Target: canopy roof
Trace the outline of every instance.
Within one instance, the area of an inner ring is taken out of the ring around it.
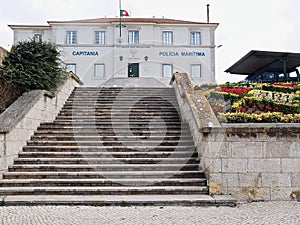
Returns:
[[[296,70],[296,68],[300,66],[300,53],[278,52],[262,51],[252,50],[233,65],[225,71],[232,74],[251,75],[255,75],[259,73],[266,72],[278,72],[282,73],[287,72],[291,72]]]

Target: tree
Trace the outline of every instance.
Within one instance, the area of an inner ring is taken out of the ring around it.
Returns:
[[[53,90],[57,87],[57,83],[63,79],[63,70],[61,67],[61,62],[59,58],[60,54],[57,46],[49,42],[45,42],[30,40],[22,41],[17,44],[18,45],[13,46],[10,52],[3,62],[3,67],[0,68],[0,76],[1,80],[17,85],[23,92],[32,90],[37,89],[49,90]]]

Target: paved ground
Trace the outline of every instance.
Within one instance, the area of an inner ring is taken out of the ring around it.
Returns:
[[[101,207],[79,206],[18,206],[0,207],[0,222],[4,225],[12,225],[16,224],[21,225],[45,225],[49,224],[54,225],[71,225],[114,224],[132,224],[136,225],[141,224],[168,224],[173,225],[178,224],[182,225],[187,224],[191,225],[195,224],[216,225],[240,225],[245,224],[254,225],[259,224],[282,225],[300,225],[300,202],[259,202],[261,203],[241,204],[234,208],[228,207],[132,207]]]

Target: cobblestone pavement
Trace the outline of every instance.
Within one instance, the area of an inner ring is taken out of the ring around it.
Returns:
[[[280,225],[284,224],[289,225],[300,225],[300,202],[260,202],[258,203],[241,204],[234,208],[228,207],[133,207],[102,207],[80,206],[16,206],[0,207],[0,220],[2,225],[12,225],[16,224],[21,225],[45,225],[49,224],[54,225],[61,225],[70,224],[74,225],[111,224],[132,224],[136,225],[141,224],[168,224],[172,225],[179,224],[190,224],[221,225],[225,224],[236,225],[248,224],[250,225],[261,224]]]

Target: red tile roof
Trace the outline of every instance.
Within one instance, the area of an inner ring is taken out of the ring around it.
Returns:
[[[173,19],[161,18],[131,18],[123,17],[122,20],[122,22],[136,23],[147,23],[166,24],[198,24],[200,25],[207,24],[209,23],[200,22],[189,21]],[[69,21],[48,21],[49,24],[54,23],[109,23],[118,22],[121,20],[118,18],[98,18],[94,19],[77,20]],[[211,24],[218,25],[218,23],[210,23]]]

